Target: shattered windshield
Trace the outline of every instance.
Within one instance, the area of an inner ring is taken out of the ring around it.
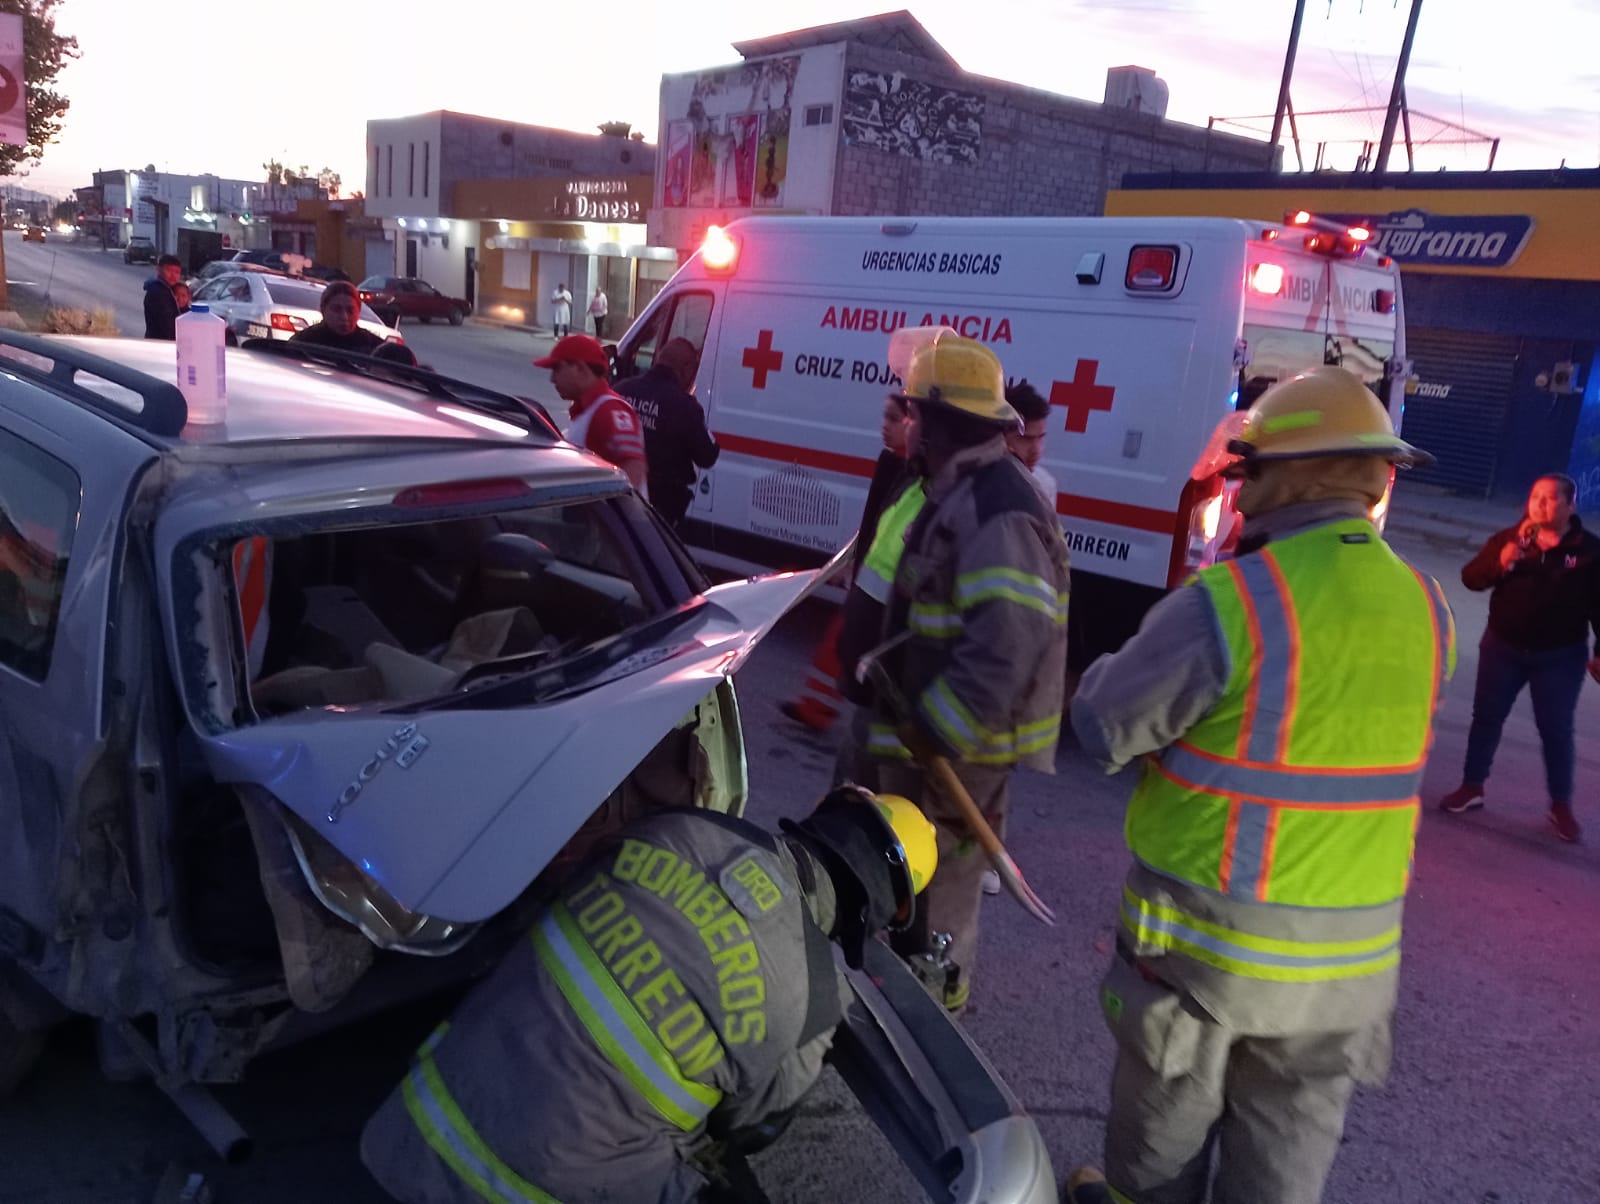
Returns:
[[[524,670],[558,662],[676,611],[691,592],[657,542],[663,542],[635,499],[615,497],[435,521],[254,536],[211,544],[205,558],[229,568],[231,604],[237,608],[250,701],[261,718],[302,709],[418,700],[447,694],[474,670],[501,663]]]

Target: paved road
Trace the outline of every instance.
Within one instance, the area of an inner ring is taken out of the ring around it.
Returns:
[[[52,235],[46,244],[23,242],[21,232],[5,231],[6,273],[9,285],[59,306],[109,309],[124,336],[143,337],[143,284],[155,274],[149,265],[124,265],[119,251],[102,252],[98,246]],[[456,328],[442,322],[427,324],[408,319],[400,332],[422,363],[442,373],[471,379],[474,383],[539,400],[561,416],[566,410],[549,383],[548,372],[533,368],[530,361],[547,350],[552,340],[523,331],[472,323]]]
[[[1393,1081],[1388,1089],[1359,1095],[1326,1199],[1331,1204],[1569,1204],[1600,1199],[1600,1087],[1600,952],[1600,808],[1591,803],[1600,780],[1600,690],[1588,689],[1580,706],[1580,814],[1590,823],[1591,843],[1576,848],[1556,843],[1545,824],[1537,742],[1525,703],[1510,724],[1486,811],[1459,820],[1427,809],[1421,821]],[[1124,855],[1119,832],[1129,775],[1108,779],[1068,748],[1054,777],[1029,774],[1019,778],[1011,832],[1028,874],[1063,919],[1045,931],[1004,898],[989,904],[971,1030],[1037,1117],[1060,1172],[1097,1153],[1111,1051],[1095,1008],[1095,983],[1109,946]],[[256,1064],[247,1084],[219,1093],[259,1138],[257,1158],[220,1174],[221,1201],[258,1204],[292,1198],[314,1204],[380,1201],[351,1153],[363,1119],[401,1072],[405,1052],[430,1025],[432,1010],[421,1008]],[[169,1160],[205,1158],[199,1143],[153,1087],[99,1082],[85,1032],[70,1027],[58,1035],[42,1071],[0,1113],[0,1203],[119,1204],[145,1200]],[[741,675],[757,819],[799,814],[826,784],[832,753],[823,741],[796,736],[776,708],[793,686],[826,614],[817,606],[790,617]],[[835,1080],[816,1093],[786,1142],[760,1161],[761,1174],[778,1204],[840,1200],[913,1201],[890,1155]],[[1486,606],[1455,583],[1460,554],[1396,531],[1396,546],[1447,583],[1463,634],[1462,665],[1445,705],[1425,789],[1432,799],[1455,784],[1469,716],[1474,647]]]

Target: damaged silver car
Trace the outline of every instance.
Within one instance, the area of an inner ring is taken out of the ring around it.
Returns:
[[[227,422],[189,427],[169,343],[33,338],[0,331],[0,832],[0,1092],[25,1075],[49,1026],[69,1012],[92,1018],[108,1074],[153,1076],[221,1153],[241,1154],[249,1140],[202,1086],[239,1079],[254,1055],[483,973],[525,929],[544,896],[596,838],[655,808],[698,807],[742,813],[748,787],[733,675],[762,636],[830,570],[711,585],[616,469],[563,442],[538,405],[399,365],[288,346],[227,352]],[[978,1053],[899,962],[880,949],[858,975],[835,1055],[842,1073],[935,1200],[1054,1200],[1039,1132]]]

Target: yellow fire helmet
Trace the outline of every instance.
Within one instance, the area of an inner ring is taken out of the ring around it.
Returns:
[[[901,390],[892,395],[899,400],[938,405],[999,426],[1017,426],[1019,417],[1004,397],[1005,377],[998,357],[984,344],[961,336],[948,326],[901,328],[891,334],[887,360],[892,371],[904,382]]]
[[[1371,455],[1407,467],[1431,463],[1434,456],[1407,443],[1395,433],[1390,417],[1375,394],[1355,375],[1338,366],[1320,366],[1294,376],[1269,388],[1246,414],[1242,426],[1226,448],[1245,463],[1274,460]]]
[[[834,859],[838,911],[835,936],[851,966],[860,967],[865,943],[885,927],[898,932],[910,926],[915,914],[915,897],[934,875],[938,858],[935,828],[912,801],[896,796],[876,795],[860,786],[846,784],[833,789],[804,820],[780,820],[780,829],[810,839]],[[855,884],[855,890],[841,889],[837,873],[846,873]]]
[[[938,861],[937,838],[934,826],[917,804],[902,796],[877,793],[874,804],[885,817],[900,843],[913,894],[920,894],[936,872]]]

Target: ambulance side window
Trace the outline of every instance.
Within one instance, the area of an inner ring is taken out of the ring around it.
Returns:
[[[659,348],[674,338],[686,338],[698,352],[703,350],[713,306],[713,295],[708,292],[678,292],[668,297],[653,313],[634,344],[623,349],[618,356],[616,378],[620,379],[649,370]]]

